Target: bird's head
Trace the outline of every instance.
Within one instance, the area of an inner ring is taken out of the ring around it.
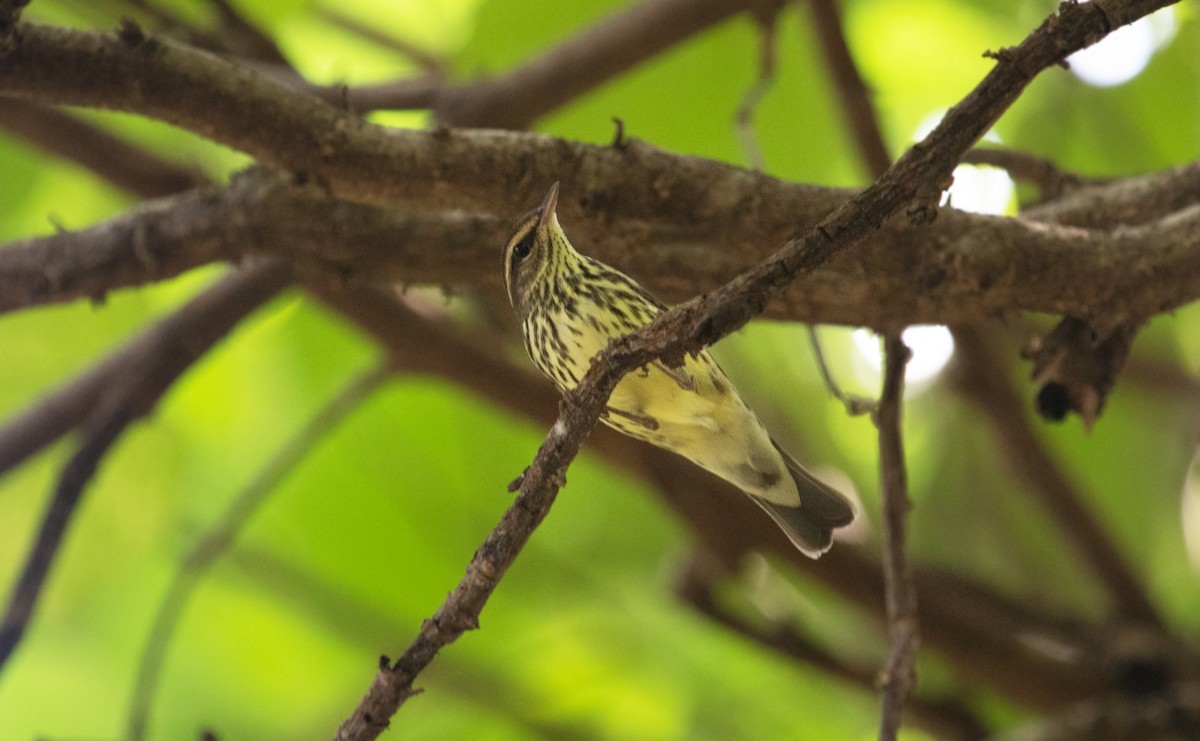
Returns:
[[[547,280],[554,265],[568,255],[572,249],[557,219],[555,211],[559,192],[559,183],[555,182],[541,204],[521,218],[504,250],[504,273],[506,286],[511,303],[522,320],[528,315],[528,303],[532,298],[532,288],[540,281]]]

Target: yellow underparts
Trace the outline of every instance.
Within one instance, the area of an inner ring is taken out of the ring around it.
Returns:
[[[797,507],[801,500],[795,484],[764,426],[747,406],[707,350],[694,357],[689,356],[681,368],[669,368],[659,362],[630,372],[616,385],[603,421],[613,428],[683,456],[747,492],[778,504]],[[565,353],[552,353],[553,361],[564,364],[556,372],[535,355],[535,363],[563,389],[573,388],[590,367],[591,359],[606,347],[611,340],[633,330],[653,317],[658,308],[634,312],[647,317],[635,326],[617,327],[609,312],[587,300],[581,300],[574,314],[541,315],[540,319],[553,323]]]

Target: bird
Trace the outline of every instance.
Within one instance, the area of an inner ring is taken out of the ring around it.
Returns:
[[[856,510],[845,496],[815,477],[777,444],[706,349],[686,357],[680,367],[670,367],[659,360],[627,373],[614,389],[600,418],[609,427],[680,455],[741,489],[778,524],[794,545],[806,555],[815,559],[831,547],[833,530],[852,523]],[[594,359],[613,340],[641,328],[669,309],[632,278],[612,267],[575,250],[556,216],[560,184],[555,182],[540,205],[521,218],[504,248],[503,267],[507,294],[521,324],[524,345],[535,366],[563,392],[576,388]]]

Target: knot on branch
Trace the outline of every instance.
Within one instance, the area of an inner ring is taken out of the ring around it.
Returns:
[[[1122,325],[1104,336],[1084,320],[1067,316],[1044,338],[1034,340],[1023,354],[1033,362],[1032,375],[1039,388],[1036,398],[1036,407],[1044,418],[1060,422],[1071,410],[1080,415],[1088,430],[1098,417],[1125,361],[1137,329],[1137,325]]]
[[[30,0],[0,0],[0,38],[6,36],[15,28],[22,10],[28,4]]]
[[[147,37],[138,23],[131,17],[126,16],[121,18],[118,34],[119,39],[126,45],[132,48],[136,48],[145,42]]]

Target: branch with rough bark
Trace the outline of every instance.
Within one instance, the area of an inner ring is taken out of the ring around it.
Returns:
[[[1120,201],[1129,220],[1124,228],[1081,229],[1071,224],[987,216],[943,209],[935,223],[910,230],[893,223],[876,232],[855,253],[831,261],[795,280],[768,308],[768,316],[812,322],[884,327],[923,323],[959,324],[1024,311],[1090,316],[1103,325],[1174,309],[1200,296],[1200,168],[1194,164],[1161,173],[1103,184],[1072,195],[1092,203]],[[318,186],[294,186],[260,171],[245,172],[224,188],[184,194],[145,204],[92,228],[12,243],[0,252],[0,310],[65,301],[168,278],[208,262],[243,260],[251,248],[312,272],[360,281],[498,286],[497,253],[518,203],[503,180],[480,170],[489,187],[473,212],[448,212],[426,193],[397,208],[381,209],[328,197]],[[571,144],[534,135],[461,132],[455,134],[481,169],[488,157],[541,157],[554,145],[578,153],[578,163],[609,171],[602,179],[576,180],[562,198],[563,221],[589,253],[632,274],[665,300],[681,300],[715,287],[762,259],[794,229],[809,229],[851,195],[846,191],[788,184],[727,165],[667,154],[639,144],[623,151]],[[657,214],[636,209],[602,212],[592,194],[621,192],[625,182],[656,178],[662,172],[675,172],[666,184],[671,195]],[[1157,212],[1167,197],[1192,204],[1161,218],[1146,220],[1138,209]],[[435,169],[420,176],[426,191],[437,190]],[[1068,211],[1045,217],[1072,219]]]

